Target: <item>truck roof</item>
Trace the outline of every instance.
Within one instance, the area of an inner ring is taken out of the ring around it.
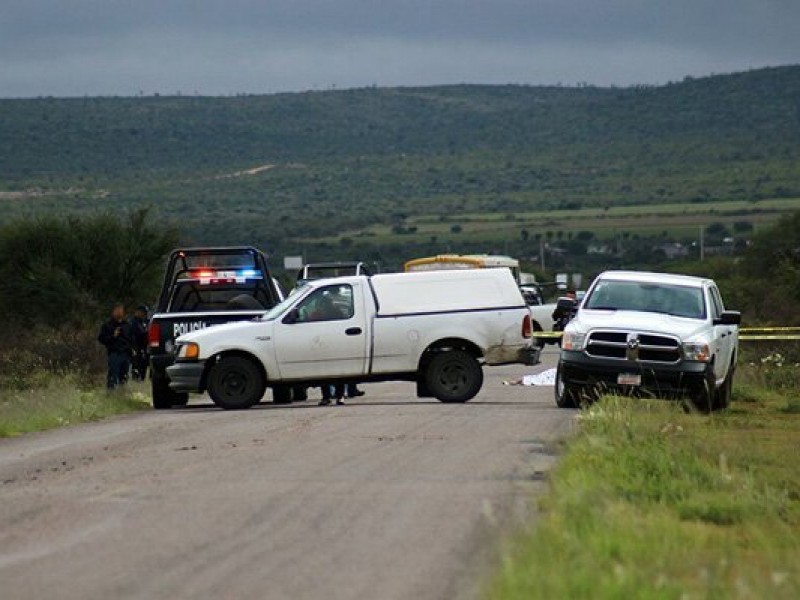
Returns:
[[[712,280],[705,278],[685,275],[664,273],[637,271],[621,271],[605,271],[598,276],[598,279],[611,279],[619,281],[629,281],[645,283],[665,283],[693,287],[701,287]]]

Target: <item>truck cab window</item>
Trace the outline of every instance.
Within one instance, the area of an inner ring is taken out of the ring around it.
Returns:
[[[351,285],[334,285],[325,287],[315,291],[302,301],[298,307],[298,316],[297,323],[345,320],[354,317],[354,310],[353,291]]]

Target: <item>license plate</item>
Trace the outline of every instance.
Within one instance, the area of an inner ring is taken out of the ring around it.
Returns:
[[[617,384],[625,386],[641,386],[641,374],[620,373],[617,378]]]

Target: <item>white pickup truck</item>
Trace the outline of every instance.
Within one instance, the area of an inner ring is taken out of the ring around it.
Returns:
[[[741,321],[741,313],[726,310],[716,284],[710,279],[667,274],[619,271],[601,273],[592,285],[572,321],[565,327],[556,379],[556,404],[561,407],[576,407],[605,390],[637,395],[673,398],[688,398],[701,410],[719,410],[729,405],[738,351],[738,326]]]
[[[538,349],[531,347],[531,315],[510,272],[504,269],[464,270],[345,277],[310,282],[298,288],[287,300],[253,321],[216,326],[178,338],[176,363],[168,369],[171,389],[177,393],[200,393],[207,391],[217,405],[226,409],[245,409],[259,402],[269,386],[276,398],[283,397],[288,386],[395,380],[415,381],[419,397],[434,397],[443,402],[465,402],[473,398],[483,386],[482,365],[538,362]]]

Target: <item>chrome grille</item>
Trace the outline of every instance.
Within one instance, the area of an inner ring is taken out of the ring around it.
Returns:
[[[591,356],[601,358],[647,362],[676,363],[680,361],[682,357],[681,345],[679,339],[669,336],[628,331],[610,330],[591,331],[586,344],[586,353]]]

